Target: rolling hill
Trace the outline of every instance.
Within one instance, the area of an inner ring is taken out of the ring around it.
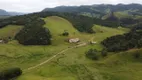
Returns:
[[[9,25],[5,27],[0,29],[0,39],[12,37],[10,38],[14,38],[17,33],[22,29],[22,26],[13,25]]]
[[[129,13],[126,15],[142,15],[141,13],[142,9],[142,5],[140,4],[119,4],[115,5],[107,4],[100,4],[98,5],[91,5],[75,6],[61,6],[53,8],[46,8],[42,11],[44,12],[47,11],[62,12],[63,12],[77,13],[78,14],[87,16],[92,17],[101,18],[107,14],[111,11],[116,12],[123,12],[121,13],[125,12]]]

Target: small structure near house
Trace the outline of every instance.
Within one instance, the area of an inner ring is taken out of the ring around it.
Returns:
[[[4,43],[5,42],[1,39],[0,38],[0,43]]]
[[[91,41],[90,44],[96,44],[98,42]]]
[[[76,43],[80,41],[80,39],[78,38],[72,38],[68,39],[68,42],[71,43]]]
[[[83,43],[79,43],[76,47],[77,49],[77,47],[86,46],[88,44],[84,42]]]

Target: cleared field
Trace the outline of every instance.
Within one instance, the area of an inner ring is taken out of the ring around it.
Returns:
[[[95,32],[96,30],[96,34],[94,34],[94,41],[98,42],[102,41],[108,37],[114,36],[119,34],[123,34],[129,32],[129,29],[120,27],[116,28],[111,28],[97,25],[94,25],[93,29],[94,29]]]
[[[11,37],[13,38],[22,28],[22,26],[13,25],[9,25],[5,27],[0,29],[0,38],[4,38]]]
[[[127,12],[129,11],[123,11],[119,12],[115,12],[114,14],[116,17],[121,19],[122,18],[134,17],[132,16],[134,15],[131,15]]]

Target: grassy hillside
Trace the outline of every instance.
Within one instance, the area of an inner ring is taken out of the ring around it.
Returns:
[[[53,44],[58,44],[66,42],[64,40],[68,38],[77,37],[78,37],[79,33],[72,25],[70,22],[60,17],[54,16],[50,16],[52,17],[48,17],[44,19],[46,23],[44,26],[45,27],[47,27],[50,31],[52,36],[53,42]],[[63,34],[65,30],[66,31],[69,32],[69,36],[67,37],[62,36],[62,32]]]
[[[9,25],[5,27],[0,29],[0,38],[3,38],[12,37],[12,38],[21,30],[22,26],[13,25]]]
[[[69,32],[70,34],[70,36],[74,36],[74,33],[77,33],[78,35],[78,31],[74,28],[70,22],[63,18],[56,16],[53,16],[45,18],[46,25],[44,26],[48,28],[49,28],[53,36],[54,35],[59,35],[63,33],[64,31],[64,30]]]
[[[130,29],[120,27],[116,28],[110,28],[102,26],[96,25],[92,28],[98,33],[94,34],[95,35],[94,38],[96,40],[99,42],[103,40],[108,37],[114,36],[119,34],[123,34],[130,31],[128,30]]]
[[[52,37],[52,41],[53,45],[66,44],[68,43],[64,41],[67,39],[70,38],[81,38],[79,39],[83,42],[86,41],[90,40],[89,39],[92,35],[85,33],[81,33],[73,27],[71,23],[67,20],[63,18],[56,16],[50,16],[52,17],[48,17],[44,19],[46,23],[44,26],[45,27],[46,27],[50,30]],[[69,36],[65,37],[66,36],[62,36],[62,33],[65,31],[69,32]]]
[[[116,12],[114,13],[117,18],[121,19],[122,18],[126,18],[133,17],[133,15],[128,14],[128,11],[123,11],[121,12]]]

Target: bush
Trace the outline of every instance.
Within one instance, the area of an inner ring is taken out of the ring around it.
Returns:
[[[141,56],[139,52],[135,52],[137,53],[134,53],[133,57],[134,55],[134,59],[135,57],[137,59],[141,57],[139,56]]]
[[[96,49],[90,49],[90,50],[86,52],[86,57],[88,57],[90,59],[94,60],[98,60],[99,58],[98,52],[99,53]]]
[[[107,51],[108,50],[104,49],[101,51],[101,55],[104,57],[105,57],[109,54],[107,54]]]
[[[69,36],[69,33],[65,31],[62,35],[65,36]]]
[[[0,72],[0,80],[9,80],[16,77],[20,76],[22,74],[22,70],[19,68],[13,68],[5,70],[4,70]]]

